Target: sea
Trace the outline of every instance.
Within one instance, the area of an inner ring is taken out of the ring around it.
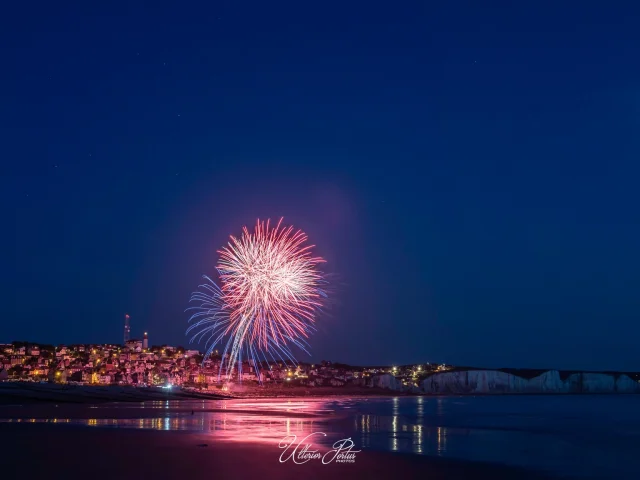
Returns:
[[[220,441],[278,444],[294,435],[299,441],[312,434],[314,444],[321,444],[328,448],[337,441],[350,437],[356,449],[363,451],[384,451],[504,464],[534,469],[562,477],[585,478],[640,478],[640,395],[508,395],[488,396],[310,397],[256,399],[154,401],[141,404],[115,403],[87,407],[84,415],[67,415],[60,409],[60,418],[6,419],[1,421],[48,422],[73,424],[99,428],[133,428],[205,433]]]

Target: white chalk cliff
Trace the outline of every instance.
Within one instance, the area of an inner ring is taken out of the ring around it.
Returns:
[[[575,373],[562,380],[558,371],[547,371],[536,377],[528,379],[500,371],[486,370],[470,370],[438,373],[431,376],[421,382],[422,390],[426,393],[455,394],[485,394],[516,393],[640,393],[640,383],[625,375],[616,376],[602,373]]]
[[[402,391],[402,385],[400,381],[393,375],[387,373],[387,374],[376,375],[371,377],[369,386],[394,390]]]

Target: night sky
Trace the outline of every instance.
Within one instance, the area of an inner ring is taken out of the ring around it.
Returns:
[[[137,8],[130,2],[28,3],[5,4],[0,19],[0,194],[2,199],[0,341],[28,340],[46,343],[121,342],[124,312],[131,314],[133,338],[149,330],[150,344],[186,345],[187,301],[204,274],[213,275],[219,247],[257,218],[281,217],[308,233],[333,277],[333,301],[311,342],[313,360],[328,359],[363,365],[434,361],[477,366],[639,370],[640,308],[640,53],[639,5],[626,11],[612,8],[624,2],[526,2],[494,2],[276,2],[203,2],[199,8],[153,2],[153,8]]]

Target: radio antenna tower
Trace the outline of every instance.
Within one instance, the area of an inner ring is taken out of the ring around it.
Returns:
[[[130,324],[129,320],[130,318],[128,314],[125,314],[124,333],[124,346],[129,341],[130,337]]]

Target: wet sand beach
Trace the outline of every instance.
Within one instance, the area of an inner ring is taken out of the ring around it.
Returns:
[[[87,478],[74,470],[86,471],[104,463],[106,467],[91,471],[91,478],[146,478],[145,467],[158,479],[187,475],[205,478],[203,471],[224,472],[223,478],[291,478],[297,474],[312,478],[393,478],[399,474],[407,478],[544,478],[639,479],[636,457],[640,419],[636,396],[611,396],[379,397],[330,397],[200,400],[155,400],[144,402],[57,403],[45,402],[0,405],[0,447],[6,468],[2,472],[20,474],[22,468],[37,469],[37,479],[50,468],[47,478]],[[357,455],[353,463],[323,465],[317,460],[305,465],[279,462],[281,441],[293,435],[300,439],[314,434],[313,447],[325,453],[340,439],[352,438]]]
[[[471,479],[537,479],[546,477],[520,469],[480,463],[453,461],[411,455],[364,451],[357,454],[353,464],[332,463],[325,465],[315,462],[299,465],[279,461],[281,450],[275,445],[219,441],[206,434],[119,429],[105,429],[42,424],[0,424],[0,449],[3,457],[2,468],[3,478],[19,478],[26,474],[29,478],[102,479],[175,479],[179,478],[200,479],[222,478],[237,479],[272,478],[282,479],[376,479],[380,478]]]

